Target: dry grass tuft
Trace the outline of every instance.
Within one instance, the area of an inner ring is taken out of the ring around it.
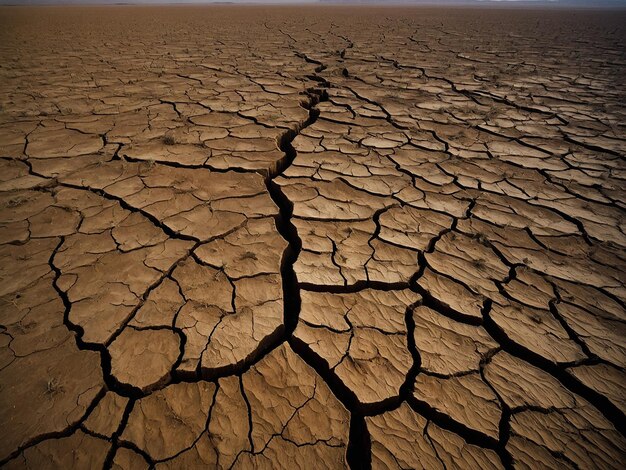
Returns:
[[[47,381],[45,393],[48,395],[52,396],[57,394],[63,391],[63,388],[58,378],[52,378]]]

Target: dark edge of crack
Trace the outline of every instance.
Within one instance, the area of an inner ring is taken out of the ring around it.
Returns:
[[[269,175],[265,182],[269,195],[280,211],[275,218],[276,227],[280,235],[287,241],[288,245],[283,254],[280,271],[282,280],[284,311],[284,316],[283,320],[286,338],[290,337],[297,325],[301,305],[300,290],[295,272],[293,268],[302,248],[302,243],[295,226],[292,222],[293,204],[284,193],[279,185],[273,180],[290,167],[298,154],[291,143],[303,129],[313,124],[319,116],[320,112],[314,107],[320,102],[329,99],[325,89],[309,88],[303,93],[308,97],[306,101],[301,102],[301,106],[309,112],[308,118],[301,124],[294,129],[290,129],[281,136],[278,142],[278,146],[285,156],[278,164],[275,173]]]
[[[626,435],[626,420],[622,411],[606,397],[579,381],[556,364],[534,352],[526,347],[511,340],[502,328],[489,316],[493,302],[491,299],[485,299],[482,311],[484,322],[484,327],[491,337],[498,342],[504,351],[549,374],[559,381],[566,389],[588,401],[593,406],[611,423],[620,434]]]
[[[316,122],[320,114],[316,105],[329,99],[326,88],[330,87],[329,82],[317,75],[306,77],[316,83],[316,87],[306,89],[304,93],[308,101],[301,102],[301,106],[309,111],[309,117],[295,129],[290,129],[282,135],[278,142],[278,146],[285,153],[285,158],[279,162],[275,172],[266,179],[266,185],[270,196],[279,209],[279,214],[275,219],[278,232],[288,243],[281,264],[281,274],[283,290],[285,336],[292,350],[306,362],[325,382],[333,393],[350,413],[350,422],[349,435],[346,452],[346,462],[351,469],[371,469],[371,444],[365,421],[365,416],[354,393],[328,368],[328,364],[311,351],[307,345],[292,335],[298,324],[301,306],[300,285],[293,267],[302,249],[302,242],[292,221],[293,211],[293,204],[274,180],[290,167],[297,155],[292,143],[302,130]],[[323,64],[318,64],[315,73],[321,72],[324,68]]]
[[[58,439],[71,436],[78,430],[83,430],[82,425],[85,421],[97,407],[106,394],[106,387],[101,387],[94,397],[90,404],[85,409],[85,411],[81,417],[74,423],[68,426],[64,429],[60,431],[52,431],[40,434],[19,445],[14,451],[7,455],[4,459],[0,460],[0,467],[3,467],[10,462],[15,459],[21,454],[28,449],[34,447],[43,442],[50,439]]]

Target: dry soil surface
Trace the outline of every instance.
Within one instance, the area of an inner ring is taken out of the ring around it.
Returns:
[[[8,468],[467,468],[621,468],[626,457],[625,121],[625,13],[489,10],[187,7],[173,8],[1,8],[0,18],[0,464]]]

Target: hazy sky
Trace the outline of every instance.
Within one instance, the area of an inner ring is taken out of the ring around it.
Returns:
[[[320,0],[0,0],[0,5],[13,4],[11,5],[22,4],[84,4],[89,3],[106,4],[125,3],[148,4],[176,4],[193,3],[197,4],[208,3],[271,3],[278,4],[301,3],[316,3]],[[521,3],[544,4],[570,6],[574,5],[581,6],[607,6],[626,7],[626,0],[439,0],[364,0],[364,3],[392,4],[397,3],[435,4],[439,3],[444,4],[448,3],[485,4],[493,3],[494,4],[512,3],[516,2]],[[359,3],[360,0],[344,0],[347,3]],[[341,3],[342,0],[336,0],[336,3]]]

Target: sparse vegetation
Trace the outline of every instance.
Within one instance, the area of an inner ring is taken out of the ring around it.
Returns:
[[[25,203],[29,201],[29,198],[24,196],[15,196],[17,197],[10,198],[6,203],[6,207],[10,208],[14,208],[20,206]]]
[[[145,166],[147,170],[151,170],[155,165],[156,164],[154,159],[147,159],[149,160],[145,160],[144,166]]]
[[[530,315],[530,319],[536,324],[541,324],[542,322],[542,318],[537,313],[533,313]]]
[[[55,395],[63,391],[63,387],[61,384],[59,379],[55,377],[54,377],[47,380],[46,385],[45,394],[51,396]]]
[[[475,233],[472,238],[479,242],[480,244],[484,245],[488,245],[489,241],[489,240],[485,234],[483,233]]]
[[[471,261],[472,266],[476,268],[477,269],[484,269],[486,266],[486,262],[484,259],[480,258],[476,258]]]

